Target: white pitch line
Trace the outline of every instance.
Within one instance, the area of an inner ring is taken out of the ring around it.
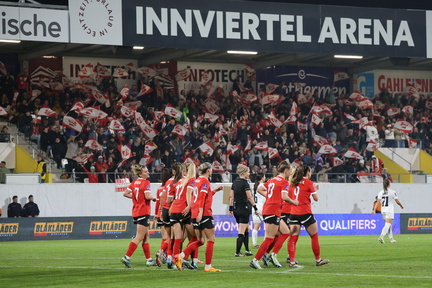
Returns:
[[[321,273],[313,272],[298,272],[301,268],[295,268],[287,270],[277,269],[268,269],[264,268],[265,273],[278,274],[284,274],[289,273],[307,275],[326,275],[337,276],[360,277],[375,277],[394,278],[417,279],[432,279],[432,276],[415,276],[393,275],[384,275],[362,274],[353,274],[333,273],[325,272]],[[94,267],[72,266],[45,266],[43,267],[32,267],[30,268],[47,269],[82,269],[105,270],[125,270],[132,271],[137,270],[150,271],[154,269],[149,268],[133,268],[129,269],[124,267]],[[250,269],[241,271],[235,270],[224,270],[222,269],[221,273],[225,272],[240,273],[257,273],[257,270]],[[0,268],[28,268],[31,266],[16,266],[0,265]],[[161,270],[165,270],[169,271],[173,269],[168,269],[160,268]],[[184,269],[184,271],[194,271],[196,270],[192,270]],[[201,268],[196,271],[202,271]]]

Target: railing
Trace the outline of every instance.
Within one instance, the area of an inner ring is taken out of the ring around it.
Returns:
[[[409,172],[412,173],[412,164],[408,161],[405,159],[394,150],[397,148],[385,148],[388,149],[390,152],[391,150],[391,160],[397,163],[397,161],[395,161],[395,156],[398,156],[396,157],[409,165]]]
[[[381,174],[375,173],[362,174],[342,173],[314,173],[311,177],[312,181],[320,183],[382,183],[385,178]],[[47,174],[52,174],[54,183],[62,182],[75,183],[88,183],[89,173],[72,171],[71,173],[60,172],[56,173],[51,172],[47,172]],[[98,179],[98,183],[115,183],[115,179],[128,178],[131,180],[135,179],[131,172],[127,173],[121,172],[123,173],[110,172],[102,173],[94,172]],[[230,183],[238,177],[238,174],[234,173],[212,173],[211,182],[217,182]],[[406,176],[413,175],[405,173],[393,173],[389,175],[393,183],[404,183],[401,179],[407,179]],[[432,175],[422,174],[417,174],[416,183],[427,183],[432,182]],[[149,181],[153,183],[161,182],[161,173],[150,173]],[[256,178],[256,174],[250,174],[250,179],[253,183]],[[2,174],[16,174],[14,173],[0,172],[0,179],[2,179]],[[270,178],[274,176],[270,173],[266,173],[266,177]]]

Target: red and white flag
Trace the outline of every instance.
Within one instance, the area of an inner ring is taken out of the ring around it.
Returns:
[[[83,79],[84,78],[91,77],[93,74],[93,67],[91,63],[89,63],[81,68],[81,69],[78,73],[79,78]]]
[[[351,147],[347,151],[344,155],[344,157],[348,158],[357,159],[363,159],[363,158],[355,149]]]
[[[106,67],[99,63],[98,62],[94,69],[94,73],[96,73],[99,77],[107,79],[109,79],[111,78],[111,74],[110,70]]]
[[[107,102],[108,100],[108,98],[106,94],[104,94],[95,87],[94,86],[90,93],[92,97],[100,103],[102,104]]]
[[[214,153],[213,147],[210,141],[208,141],[204,143],[198,147],[202,152],[203,153],[209,155],[213,154],[213,151]]]
[[[268,94],[271,94],[277,89],[279,85],[275,84],[272,84],[270,83],[266,85],[266,91],[264,91]]]
[[[41,107],[37,115],[42,116],[50,117],[56,115],[56,112],[51,109],[47,107]]]
[[[179,71],[178,71],[176,75],[175,76],[176,81],[181,81],[185,80],[191,76],[191,69],[187,68]]]
[[[37,98],[41,93],[41,91],[37,89],[33,89],[35,90],[32,90],[30,96],[31,94],[31,97],[30,102]]]
[[[143,121],[138,124],[138,125],[143,133],[145,134],[148,139],[152,139],[158,134],[156,130],[151,127],[146,123]]]
[[[318,135],[315,135],[313,139],[313,142],[317,144],[317,145],[321,147],[325,145],[331,145],[331,141],[328,139]]]
[[[207,84],[210,80],[211,82],[210,70],[206,70],[207,71],[203,71],[201,74],[201,80],[202,84],[205,84],[203,85]]]
[[[295,101],[294,103],[293,101],[292,106],[290,110],[290,115],[296,115],[299,111],[299,109]]]
[[[357,107],[361,109],[362,110],[368,109],[372,109],[373,107],[373,103],[368,99],[366,98],[358,102],[357,103]]]
[[[297,95],[297,99],[298,105],[308,104],[310,105],[312,104],[314,99],[313,98],[312,94],[308,93],[306,94],[299,94]]]
[[[72,157],[74,160],[81,164],[86,163],[89,159],[94,157],[94,154],[92,153],[88,153],[90,154],[82,154],[75,156]]]
[[[350,78],[348,74],[345,72],[335,72],[334,77],[334,82],[336,82],[349,79]]]
[[[254,149],[267,151],[269,147],[268,146],[268,142],[266,141],[261,141],[259,142],[253,147]]]
[[[129,62],[129,63],[125,65],[126,68],[131,71],[136,71],[136,68],[133,62]]]
[[[62,126],[69,128],[78,132],[82,132],[83,124],[78,120],[70,116],[65,115],[63,118]]]
[[[297,124],[297,128],[300,133],[303,133],[307,131],[307,124],[300,121],[298,121]]]
[[[337,149],[330,145],[324,145],[319,149],[318,153],[323,154],[336,155],[337,153]]]
[[[205,113],[204,119],[208,119],[210,122],[214,122],[219,119],[219,117],[221,116],[208,113]]]
[[[292,124],[292,125],[296,124],[297,119],[296,115],[291,115],[283,122],[286,124]]]
[[[131,158],[133,156],[132,153],[131,149],[128,146],[124,145],[119,145],[119,151],[123,160],[127,160]]]
[[[412,133],[414,128],[413,125],[406,121],[399,120],[394,124],[394,128],[402,131],[408,134]]]
[[[0,107],[0,116],[7,116],[8,114],[6,110],[1,106]]]
[[[59,82],[51,82],[50,84],[49,82],[50,88],[51,90],[57,92],[62,92],[64,88],[63,84]]]
[[[246,152],[248,151],[251,150],[252,141],[250,136],[248,136],[248,138],[246,146],[244,149],[245,153]]]
[[[149,154],[156,149],[157,149],[158,146],[153,142],[149,142],[147,143],[146,143],[144,151],[144,154]]]
[[[149,155],[145,154],[146,155],[143,155],[139,162],[139,166],[140,165],[144,167],[152,163],[153,162],[153,158]]]
[[[217,173],[221,173],[225,172],[225,171],[222,165],[217,161],[213,161],[212,166],[212,168],[213,172]]]
[[[65,88],[70,88],[74,87],[75,83],[67,77],[67,76],[63,74],[62,77],[62,83]]]
[[[385,108],[386,104],[385,104],[380,101],[376,101],[374,105],[374,109],[381,110]]]
[[[97,150],[102,151],[103,149],[103,147],[93,138],[89,138],[85,145],[83,146],[89,148],[91,150]]]
[[[406,114],[413,115],[414,110],[414,106],[412,105],[408,105],[402,108],[402,112],[404,112]]]
[[[235,153],[239,148],[239,146],[237,145],[232,145],[230,142],[227,146],[226,154],[227,153],[229,155],[231,155]]]
[[[164,112],[165,114],[174,118],[179,118],[184,114],[179,110],[175,108],[175,107],[170,104],[167,104],[165,109]]]
[[[334,167],[338,166],[344,163],[339,157],[331,157],[330,160],[333,168]]]
[[[358,91],[357,90],[353,92],[349,97],[349,99],[351,99],[357,102],[358,102],[362,101],[365,97]]]
[[[283,124],[283,122],[277,118],[273,112],[273,110],[271,113],[267,115],[268,117],[269,122],[276,127],[280,128]]]
[[[143,66],[144,67],[137,68],[136,71],[138,73],[141,75],[145,76],[154,77],[158,74],[157,73],[155,69],[149,67]]]
[[[159,111],[154,111],[152,115],[155,120],[160,121],[162,120],[165,114],[163,113],[165,112]]]
[[[114,119],[110,121],[108,128],[112,130],[117,131],[125,132],[126,130],[124,126],[123,126],[119,120]]]
[[[136,107],[140,107],[142,106],[142,102],[139,100],[135,101],[132,101],[123,103],[125,104],[123,105],[130,108],[133,108],[134,106]]]
[[[319,105],[315,103],[312,107],[310,111],[310,113],[315,114],[317,115],[322,113],[325,114],[332,115],[333,113],[330,109],[329,107],[323,105]]]
[[[406,140],[407,138],[409,148],[417,148],[418,141],[413,139],[407,135],[406,136]]]
[[[258,98],[256,94],[252,91],[248,91],[244,93],[241,93],[240,97],[235,98],[241,103],[249,104],[257,100]],[[236,91],[232,91],[236,93],[232,93],[238,95]]]
[[[408,95],[413,97],[418,98],[419,96],[418,90],[413,86],[407,86],[404,88],[404,92],[408,94]]]
[[[214,100],[210,99],[206,99],[204,103],[205,107],[206,110],[211,114],[216,114],[220,109],[220,107]]]
[[[370,141],[367,146],[366,149],[367,151],[372,152],[373,152],[379,148],[379,144],[372,141]]]
[[[71,109],[71,111],[75,111],[80,112],[78,111],[85,107],[84,103],[80,101],[78,101],[74,103]]]
[[[364,117],[358,120],[359,128],[359,129],[363,129],[366,126],[372,125],[371,124],[368,118],[366,117]]]
[[[5,75],[7,75],[7,69],[3,62],[0,61],[0,72],[4,74]]]
[[[121,89],[120,94],[121,95],[123,100],[125,100],[129,95],[129,88],[127,84]]]
[[[344,115],[347,119],[351,121],[351,123],[358,123],[358,121],[355,117],[350,114],[346,113],[344,113]]]
[[[322,119],[318,116],[316,114],[312,114],[311,121],[311,123],[315,125],[316,126],[318,126],[322,121]]]
[[[250,63],[246,63],[244,69],[246,73],[247,78],[248,77],[252,77],[255,76],[256,72],[255,70]]]
[[[120,110],[121,115],[128,118],[134,116],[136,111],[136,106],[135,109],[127,107],[128,106],[122,106]]]
[[[398,114],[400,113],[400,109],[395,107],[389,107],[387,111],[387,115],[389,116],[393,116]]]
[[[178,124],[173,128],[172,133],[177,135],[179,137],[177,138],[183,139],[186,134],[188,131],[188,129],[183,126],[184,125]]]
[[[118,66],[114,69],[113,75],[112,76],[116,78],[128,77],[129,75],[129,74],[126,69],[122,68]]]
[[[81,115],[86,116],[90,118],[97,119],[102,119],[107,117],[108,116],[107,113],[106,113],[95,107],[85,107],[87,108],[83,108],[78,111],[77,112]]]
[[[141,84],[141,88],[139,93],[138,93],[137,97],[145,95],[150,93],[154,90],[152,88],[147,85],[143,84]]]
[[[281,97],[280,95],[275,94],[273,95],[266,95],[262,97],[261,101],[261,105],[266,105],[271,103],[275,103],[279,102],[279,101]]]
[[[274,159],[272,158],[280,157],[278,150],[275,148],[273,148],[269,147],[268,149],[268,153],[269,159]]]

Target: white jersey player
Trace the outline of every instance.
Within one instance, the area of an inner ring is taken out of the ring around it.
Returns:
[[[392,223],[394,218],[394,202],[396,202],[403,210],[403,206],[399,200],[395,191],[391,189],[389,189],[390,185],[390,181],[386,179],[383,183],[383,190],[380,191],[377,197],[377,200],[380,201],[382,206],[381,211],[382,216],[385,221],[385,224],[383,228],[380,237],[377,239],[384,245],[384,236],[388,233],[391,243],[395,243],[397,241],[393,239],[392,227]],[[372,214],[375,214],[377,208],[378,202],[376,202]]]
[[[258,209],[257,212],[260,214],[258,215],[254,213],[252,215],[254,226],[252,232],[252,243],[254,248],[258,248],[259,246],[257,242],[258,242],[258,232],[261,226],[262,218],[262,209],[267,198],[257,192],[258,187],[264,183],[265,183],[267,179],[266,179],[265,175],[257,175],[256,178],[256,182],[254,186],[254,199]]]

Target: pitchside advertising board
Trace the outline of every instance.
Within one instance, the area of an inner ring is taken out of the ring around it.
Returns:
[[[350,90],[350,79],[348,78],[341,80],[337,77],[338,73],[348,73],[346,68],[293,67],[284,66],[270,66],[272,67],[257,70],[257,77],[258,87],[262,86],[266,83],[278,84],[283,81],[286,87],[285,90],[286,93],[293,93],[298,92],[302,94],[317,92],[320,98],[326,98],[331,92],[336,96],[348,93]]]
[[[392,93],[397,93],[404,92],[404,89],[408,86],[415,86],[420,93],[428,94],[432,93],[432,71],[420,71],[398,70],[374,70],[371,71],[354,75],[353,83],[354,89],[368,97],[373,97],[381,91],[386,90]]]
[[[16,241],[39,240],[86,239],[115,239],[130,238],[134,236],[136,232],[136,227],[133,223],[131,217],[125,216],[119,216],[117,217],[50,217],[28,218],[1,218],[0,223],[0,241]],[[160,230],[156,227],[156,221],[150,220],[149,232],[152,237],[160,238]]]
[[[400,226],[401,228],[401,233],[406,234],[431,234],[432,232],[432,214],[401,214],[401,222]]]

